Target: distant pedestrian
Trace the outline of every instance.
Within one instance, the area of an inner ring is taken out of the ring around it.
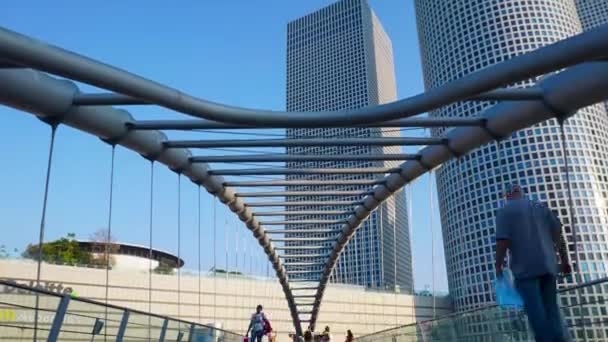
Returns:
[[[249,326],[247,332],[247,336],[251,330],[251,340],[248,342],[261,342],[263,337],[265,333],[265,329],[267,320],[263,311],[262,305],[258,305],[256,308],[256,313],[252,314]]]
[[[346,340],[344,341],[348,342],[352,342],[354,340],[354,336],[351,330],[347,330]]]
[[[330,331],[330,327],[328,326],[327,325],[321,335],[320,341],[323,342],[327,342],[332,340],[331,337]]]
[[[498,211],[496,218],[496,275],[501,278],[507,250],[511,251],[511,267],[515,280],[515,285],[523,300],[526,312],[537,342],[552,341],[569,341],[559,309],[557,299],[556,278],[558,274],[557,251],[561,260],[561,273],[566,274],[571,273],[571,268],[566,247],[561,235],[561,223],[553,212],[543,203],[525,198],[522,188],[517,185],[508,185],[505,191],[507,202],[503,208]]]
[[[307,342],[312,342],[313,340],[313,335],[311,331],[309,330],[307,330],[304,334],[304,341]]]

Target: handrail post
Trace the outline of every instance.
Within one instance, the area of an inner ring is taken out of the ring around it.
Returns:
[[[123,313],[118,332],[117,331],[116,342],[122,342],[123,340],[128,323],[130,312],[129,310],[124,310]]]
[[[194,336],[195,330],[195,324],[191,324],[189,333],[188,342],[195,342]]]
[[[159,342],[165,342],[165,337],[168,324],[168,320],[169,319],[165,318],[162,326],[159,338]]]
[[[59,302],[47,340],[47,342],[54,342],[58,341],[58,339],[64,319],[65,315],[67,311],[70,300],[70,295],[64,295]]]

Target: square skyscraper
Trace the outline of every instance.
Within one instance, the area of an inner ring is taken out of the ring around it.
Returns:
[[[287,44],[287,111],[317,111],[350,109],[378,105],[396,100],[396,89],[391,41],[377,18],[365,0],[343,0],[288,23]],[[410,292],[413,286],[410,238],[405,196],[402,189],[374,212],[359,229],[342,254],[332,275],[331,281],[373,287],[392,288],[396,285],[404,292]],[[294,247],[315,242],[319,248],[297,251],[301,254],[311,254],[305,263],[301,258],[288,260],[286,264],[292,278],[316,280],[322,272],[325,258],[344,223],[338,221],[324,224],[288,224],[287,244]],[[310,190],[328,193],[314,197],[290,197],[286,201],[310,203],[302,206],[288,206],[287,211],[320,211],[343,212],[343,219],[347,219],[363,196],[339,194],[340,190],[363,194],[370,189],[370,185],[350,185],[346,186],[289,186],[287,191]],[[357,169],[371,167],[382,169],[397,166],[395,161],[331,161],[327,162],[289,162],[286,167],[294,169],[355,169],[352,174],[288,175],[289,180],[377,180],[384,174],[356,173]],[[287,138],[346,138],[399,137],[399,129],[362,128],[286,129]],[[358,146],[340,146],[336,147],[288,147],[286,153],[293,155],[313,154],[330,155],[357,155],[399,153],[399,147]],[[326,220],[328,215],[296,215],[289,216],[294,220]]]

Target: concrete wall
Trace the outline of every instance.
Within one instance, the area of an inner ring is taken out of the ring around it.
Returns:
[[[112,257],[115,262],[113,269],[118,270],[131,271],[135,270],[140,271],[147,271],[150,266],[150,260],[147,258],[143,258],[139,256],[119,254],[113,254]],[[152,260],[152,268],[154,269],[159,265],[159,261],[155,260]]]
[[[198,294],[199,276],[182,274],[180,285],[180,304],[178,308],[177,276],[153,274],[152,279],[152,295],[151,312],[207,324],[216,321],[225,329],[243,333],[247,328],[250,316],[257,304],[262,304],[280,340],[287,340],[287,333],[293,331],[283,293],[276,281],[241,278],[227,279],[224,275],[200,277],[200,307]],[[432,314],[433,297],[414,297],[410,295],[367,291],[360,287],[333,285],[327,288],[317,326],[319,331],[326,325],[330,326],[335,338],[340,337],[350,328],[356,336],[413,322],[417,319],[428,319]],[[105,270],[43,264],[42,273],[43,286],[47,286],[58,292],[70,288],[80,297],[85,297],[103,302],[105,297]],[[148,273],[141,271],[111,270],[109,274],[109,303],[148,312]],[[16,260],[0,260],[0,278],[13,280],[26,284],[35,277],[36,264],[30,261]],[[439,297],[436,301],[436,315],[443,315],[451,311],[449,300]]]

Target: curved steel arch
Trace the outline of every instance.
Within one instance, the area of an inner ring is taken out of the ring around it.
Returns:
[[[362,204],[356,207],[355,213],[348,218],[327,261],[315,298],[310,321],[311,328],[314,329],[325,289],[330,275],[341,253],[357,230],[374,209],[408,183],[434,168],[451,159],[459,157],[488,142],[506,137],[519,130],[553,118],[562,122],[574,114],[579,109],[608,99],[608,62],[591,62],[572,67],[562,72],[546,78],[537,84],[543,91],[543,100],[519,101],[500,103],[485,110],[481,116],[487,121],[484,127],[455,128],[446,134],[447,144],[428,146],[419,152],[422,157],[418,160],[405,162],[399,166],[400,172],[385,177],[382,184],[375,187],[370,195],[366,196]]]
[[[277,254],[277,250],[285,247],[275,248],[269,236],[248,206],[238,197],[286,195],[290,192],[250,193],[239,194],[225,186],[222,176],[210,174],[206,164],[196,163],[189,150],[182,148],[167,148],[164,144],[166,137],[162,132],[154,130],[137,130],[128,112],[106,106],[76,105],[79,95],[77,86],[69,81],[58,80],[36,71],[19,69],[0,70],[0,102],[33,113],[48,123],[63,123],[139,153],[149,159],[161,162],[176,172],[181,172],[216,196],[247,224],[271,261],[284,292],[297,334],[302,332],[299,314],[310,314],[309,324],[314,328],[328,279],[342,251],[359,226],[376,207],[410,181],[451,158],[462,155],[495,138],[503,137],[517,130],[554,117],[565,119],[577,109],[608,97],[608,63],[595,62],[574,67],[540,82],[533,95],[524,100],[498,104],[483,113],[483,126],[455,129],[447,133],[444,144],[426,147],[414,160],[405,163],[387,177],[362,201],[356,200],[355,212],[343,226],[334,245],[330,247],[316,294],[295,296],[291,290],[314,290],[315,286],[290,287],[288,268],[280,259],[293,256]],[[470,98],[480,98],[478,93],[491,90],[497,86],[518,81],[580,62],[608,55],[608,24],[597,29],[495,65],[423,94],[383,106],[343,112],[317,113],[285,113],[249,110],[210,103],[104,64],[55,47],[45,45],[6,30],[0,29],[0,59],[64,76],[119,92],[192,115],[230,123],[282,127],[336,127],[367,123],[378,126],[381,121],[410,116],[421,111],[432,110],[449,103]],[[298,312],[298,306],[312,305],[312,312]],[[312,303],[296,303],[295,298],[314,298]],[[290,195],[311,196],[316,194],[309,191]],[[294,270],[295,274],[310,271]],[[315,115],[322,115],[322,121]],[[516,96],[507,100],[521,98]]]
[[[361,124],[385,121],[407,117],[426,112],[456,101],[472,98],[495,88],[590,60],[605,58],[608,47],[608,24],[491,66],[440,86],[424,93],[394,102],[374,107],[330,112],[286,112],[248,109],[224,105],[200,99],[169,87],[117,68],[57,47],[38,42],[33,39],[0,27],[0,48],[2,59],[15,64],[33,68],[100,87],[153,104],[157,104],[189,115],[221,122],[255,126],[300,127],[313,125],[317,127],[342,126],[346,124]]]
[[[138,153],[148,160],[160,162],[175,172],[185,175],[194,183],[205,188],[208,192],[214,195],[242,220],[263,248],[274,268],[285,295],[297,333],[301,334],[299,313],[287,278],[287,274],[269,237],[251,211],[230,187],[224,186],[225,181],[222,176],[209,175],[207,165],[202,163],[194,163],[190,161],[191,153],[187,148],[165,148],[162,143],[168,139],[161,131],[136,131],[128,129],[128,123],[134,119],[127,111],[106,106],[72,106],[72,99],[79,91],[75,83],[65,80],[58,80],[38,71],[27,69],[0,69],[0,103],[32,113],[42,120],[53,125],[64,124],[91,134],[113,145],[120,145]]]

